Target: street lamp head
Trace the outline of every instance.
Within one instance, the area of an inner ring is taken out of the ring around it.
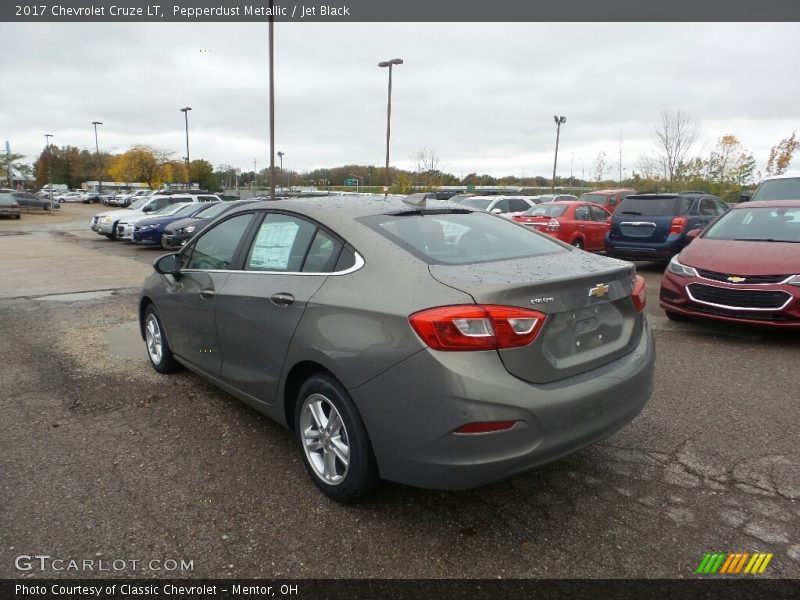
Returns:
[[[96,126],[97,125],[102,125],[103,123],[98,121],[95,121],[91,123]]]
[[[399,58],[395,58],[388,61],[383,61],[378,64],[378,66],[384,68],[384,67],[388,67],[392,65],[398,65],[403,64],[403,60]]]
[[[184,107],[180,109],[180,111],[186,113],[191,110],[192,110],[191,107]]]

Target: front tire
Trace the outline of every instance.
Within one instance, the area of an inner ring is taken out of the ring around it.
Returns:
[[[345,389],[332,377],[326,374],[318,374],[309,378],[301,387],[295,408],[295,435],[306,468],[317,487],[330,498],[340,503],[349,503],[368,493],[378,485],[380,479],[374,455],[366,429],[354,403]]]
[[[151,305],[146,309],[144,322],[145,340],[148,357],[154,369],[158,372],[164,374],[168,374],[173,373],[179,370],[179,364],[175,360],[167,342],[162,323],[154,306]]]
[[[580,238],[576,239],[572,242],[572,246],[579,249],[584,249],[584,243]]]

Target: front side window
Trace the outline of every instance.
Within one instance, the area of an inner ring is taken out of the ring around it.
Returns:
[[[214,270],[225,270],[230,269],[238,245],[252,218],[252,213],[245,213],[223,221],[202,234],[192,246],[186,257],[185,269]]]

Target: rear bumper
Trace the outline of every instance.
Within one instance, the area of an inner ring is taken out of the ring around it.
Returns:
[[[614,239],[606,235],[605,242],[606,256],[628,260],[659,261],[667,261],[685,247],[687,241],[685,237],[669,236],[666,241],[660,243],[634,242],[636,241]]]
[[[655,353],[653,335],[646,322],[639,342],[632,352],[602,367],[550,384],[531,384],[514,377],[507,372],[496,352],[437,352],[425,349],[364,385],[350,391],[366,424],[382,477],[397,482],[434,489],[466,489],[490,483],[561,458],[607,437],[632,420],[641,410],[652,394]],[[453,433],[456,428],[471,421],[517,421],[512,429],[494,433],[467,435]]]
[[[758,289],[765,291],[782,291],[795,297],[784,308],[772,310],[751,310],[707,303],[699,302],[690,295],[687,289],[688,284],[699,283],[724,288],[737,289],[736,285],[728,285],[723,282],[711,281],[701,278],[681,278],[668,271],[663,275],[659,297],[659,304],[661,308],[687,317],[753,325],[781,329],[800,329],[800,289],[793,286],[776,284],[759,285]]]

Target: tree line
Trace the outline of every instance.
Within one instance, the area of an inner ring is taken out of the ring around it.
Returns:
[[[722,135],[707,156],[692,155],[692,150],[701,135],[699,121],[678,110],[663,110],[654,132],[651,152],[639,157],[638,168],[623,176],[622,161],[622,140],[620,136],[617,165],[613,164],[605,150],[596,156],[590,178],[556,177],[555,186],[561,188],[624,186],[643,191],[678,191],[682,189],[697,189],[715,194],[729,201],[736,201],[740,192],[761,178],[753,153],[746,149],[734,134]],[[121,154],[95,153],[72,146],[48,145],[31,167],[21,162],[24,157],[18,154],[0,154],[0,178],[13,169],[23,174],[33,174],[37,188],[51,182],[77,188],[87,181],[143,182],[154,190],[166,183],[192,182],[207,190],[248,187],[269,188],[269,168],[247,171],[224,164],[215,167],[204,159],[192,160],[188,167],[184,161],[174,159],[172,154],[146,145],[138,145]],[[544,188],[551,186],[551,179],[543,176],[521,177],[510,175],[500,177],[474,172],[459,177],[442,169],[436,149],[422,148],[411,156],[412,169],[389,168],[388,178],[392,193],[406,193],[449,185],[476,186],[514,186]],[[381,190],[388,177],[384,166],[347,164],[330,168],[322,168],[301,172],[276,168],[276,188],[293,186],[346,187]],[[772,147],[766,161],[765,176],[785,174],[800,143],[793,132]]]

